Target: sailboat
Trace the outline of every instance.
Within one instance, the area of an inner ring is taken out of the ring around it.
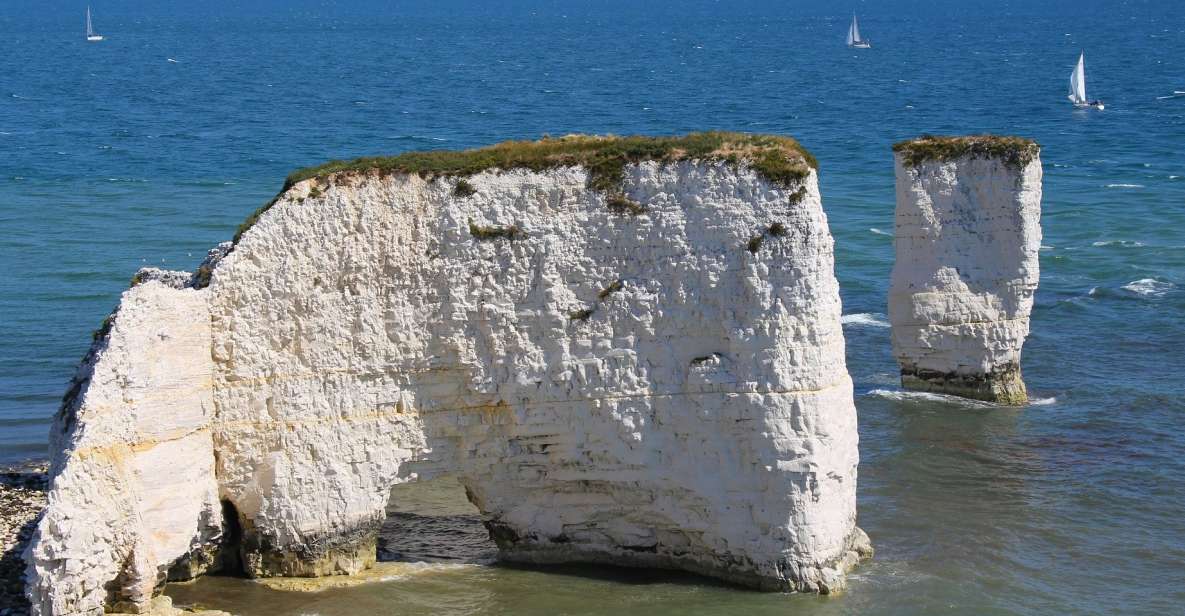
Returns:
[[[1084,53],[1081,54],[1074,70],[1071,74],[1070,81],[1068,98],[1074,103],[1075,107],[1084,108],[1092,107],[1102,111],[1105,107],[1100,100],[1089,101],[1086,94],[1084,63]]]
[[[847,45],[852,48],[866,49],[871,48],[870,42],[861,38],[858,25],[857,19],[854,13],[847,37]]]
[[[92,24],[90,7],[88,5],[86,13],[86,40],[92,42],[102,41],[104,38],[103,36],[95,33]]]

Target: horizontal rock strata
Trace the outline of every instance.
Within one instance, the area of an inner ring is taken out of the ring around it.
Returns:
[[[1041,239],[1040,216],[1042,170],[1036,143],[1016,138],[990,137],[928,138],[901,143],[895,147],[897,197],[895,237],[896,259],[892,274],[889,303],[893,350],[901,367],[902,383],[906,389],[943,393],[1007,404],[1022,404],[1028,400],[1020,369],[1021,348],[1029,330],[1029,318],[1039,274],[1038,253]]]
[[[376,535],[392,485],[447,473],[459,478],[506,559],[534,562],[580,561],[686,569],[765,589],[830,592],[843,588],[845,571],[871,549],[855,522],[857,436],[851,382],[846,370],[832,245],[809,156],[788,139],[702,133],[679,139],[568,138],[461,153],[428,153],[331,165],[294,176],[280,196],[252,218],[229,254],[218,253],[192,278],[151,273],[126,292],[107,332],[100,333],[57,422],[49,509],[30,550],[31,599],[37,615],[91,613],[111,605],[147,606],[161,582],[221,569],[258,577],[354,574],[374,564]]]

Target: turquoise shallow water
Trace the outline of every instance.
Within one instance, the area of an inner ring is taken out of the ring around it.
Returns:
[[[213,2],[182,10],[144,1],[94,6],[96,27],[110,39],[90,46],[81,41],[81,11],[72,5],[15,0],[0,10],[0,394],[0,461],[43,455],[49,419],[94,330],[140,265],[191,268],[297,167],[329,159],[577,132],[662,134],[714,128],[791,134],[821,160],[821,187],[834,235],[861,426],[860,517],[879,553],[858,572],[846,597],[828,600],[748,593],[676,576],[598,570],[552,573],[474,567],[311,596],[270,596],[245,581],[208,580],[184,592],[249,613],[929,613],[1051,613],[1176,612],[1185,598],[1185,444],[1181,377],[1185,365],[1185,98],[1184,23],[1173,2],[936,2],[893,0],[857,8],[874,49],[855,52],[841,46],[850,8],[800,2],[599,2],[445,3]],[[1045,185],[1042,279],[1024,358],[1025,379],[1042,404],[1019,409],[957,405],[898,394],[883,313],[891,263],[893,190],[890,143],[919,133],[1021,133],[1044,145]],[[1105,113],[1074,111],[1063,96],[1078,51],[1086,50],[1089,94],[1107,101]]]

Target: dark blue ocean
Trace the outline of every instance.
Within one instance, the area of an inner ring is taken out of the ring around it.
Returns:
[[[793,135],[821,160],[821,189],[836,243],[851,374],[856,381],[861,433],[860,520],[879,553],[857,572],[845,597],[825,599],[751,593],[678,576],[594,570],[558,573],[467,566],[315,595],[279,593],[242,580],[212,579],[171,590],[177,598],[247,614],[662,614],[1181,613],[1185,598],[1185,24],[1178,1],[723,1],[350,2],[329,0],[168,2],[93,0],[95,27],[107,41],[83,41],[83,2],[7,0],[0,7],[0,462],[45,456],[48,422],[94,330],[142,265],[187,269],[277,191],[288,171],[332,159],[571,133],[668,134],[717,128]],[[884,316],[892,253],[894,190],[890,145],[922,133],[961,134],[1014,133],[1040,141],[1045,169],[1041,284],[1022,365],[1035,405],[1018,409],[946,402],[898,393]],[[1088,94],[1106,101],[1104,112],[1074,110],[1064,95],[1078,52],[1085,51]],[[853,8],[873,49],[849,50],[842,43]]]

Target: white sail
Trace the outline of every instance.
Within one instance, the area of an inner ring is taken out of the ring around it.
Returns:
[[[1084,64],[1084,54],[1080,54],[1080,57],[1076,66],[1071,75],[1068,98],[1077,105],[1085,105],[1088,101],[1086,94]]]
[[[863,40],[860,33],[857,19],[855,14],[853,14],[853,19],[848,31],[847,40],[847,44],[849,47],[860,48],[868,48],[872,46],[867,41]]]
[[[89,41],[94,42],[103,40],[103,36],[96,34],[94,31],[91,18],[91,11],[88,4],[86,14],[86,40]]]

